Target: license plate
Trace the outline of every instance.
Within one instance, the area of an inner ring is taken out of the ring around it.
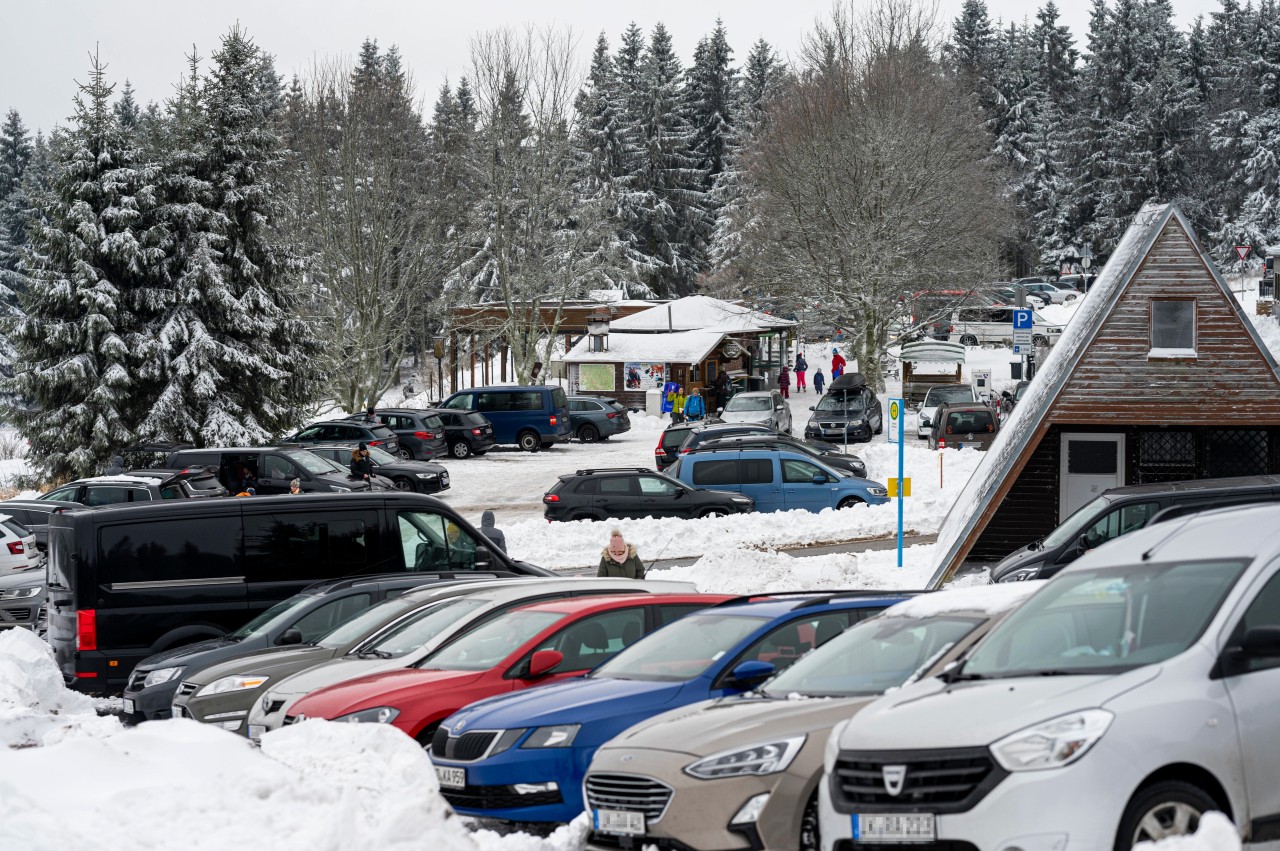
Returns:
[[[466,784],[465,769],[448,767],[436,766],[435,770],[439,784],[442,788],[459,789],[464,788]]]
[[[595,809],[593,813],[595,829],[600,832],[624,835],[643,835],[645,831],[645,818],[644,813]]]
[[[125,714],[132,715],[135,711],[135,703],[133,699],[126,699],[123,700],[123,711]]]
[[[259,741],[266,731],[265,725],[249,725],[248,730],[248,735],[251,740]]]
[[[171,714],[173,718],[189,717],[186,712],[183,706],[175,703],[171,707]]]
[[[867,844],[879,842],[889,843],[894,842],[900,843],[931,842],[935,841],[935,815],[930,814],[856,814],[852,816],[853,839]]]

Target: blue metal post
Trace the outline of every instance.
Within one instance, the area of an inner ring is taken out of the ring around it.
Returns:
[[[905,412],[904,408],[900,402],[898,421],[898,506],[897,563],[898,568],[903,567],[903,531],[905,490],[904,467],[904,430]]]

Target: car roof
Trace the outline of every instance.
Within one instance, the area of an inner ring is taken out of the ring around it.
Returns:
[[[535,611],[559,613],[570,615],[582,615],[618,609],[649,605],[659,602],[669,604],[701,604],[712,606],[731,598],[732,595],[687,593],[688,594],[642,594],[596,595],[581,597],[571,597],[537,602],[518,607],[520,611]]]
[[[857,589],[851,590],[779,592],[730,598],[716,606],[716,613],[739,616],[766,617],[772,619],[784,618],[794,613],[805,611],[833,611],[891,606],[911,596],[929,593],[923,590],[875,590]]]
[[[38,509],[48,511],[52,511],[65,504],[53,501],[33,499],[13,499],[0,501],[0,510],[7,506],[11,506],[16,508],[33,509]]]
[[[1064,575],[1067,571],[1165,562],[1175,560],[1182,562],[1202,560],[1222,561],[1234,559],[1267,562],[1280,555],[1280,504],[1261,503],[1205,511],[1133,531],[1088,552],[1063,570]]]
[[[945,403],[939,406],[940,412],[945,411],[949,413],[958,412],[975,412],[984,411],[988,413],[994,413],[991,407],[983,403],[977,402],[969,403]]]
[[[736,393],[733,398],[771,396],[779,391],[774,390],[760,390],[758,391],[751,391]]]
[[[1105,492],[1107,496],[1120,497],[1185,493],[1198,495],[1216,493],[1229,493],[1249,489],[1280,488],[1280,475],[1259,475],[1244,477],[1204,479],[1174,482],[1123,486],[1109,489]]]

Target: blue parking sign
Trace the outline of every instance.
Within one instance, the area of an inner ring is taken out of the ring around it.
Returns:
[[[1033,311],[1030,309],[1013,309],[1013,330],[1031,330],[1033,327]]]

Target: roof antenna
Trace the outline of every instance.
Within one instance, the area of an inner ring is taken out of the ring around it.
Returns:
[[[1183,522],[1154,544],[1141,555],[1141,560],[1144,562],[1149,561],[1156,550],[1169,540],[1191,522],[1191,517]]]

